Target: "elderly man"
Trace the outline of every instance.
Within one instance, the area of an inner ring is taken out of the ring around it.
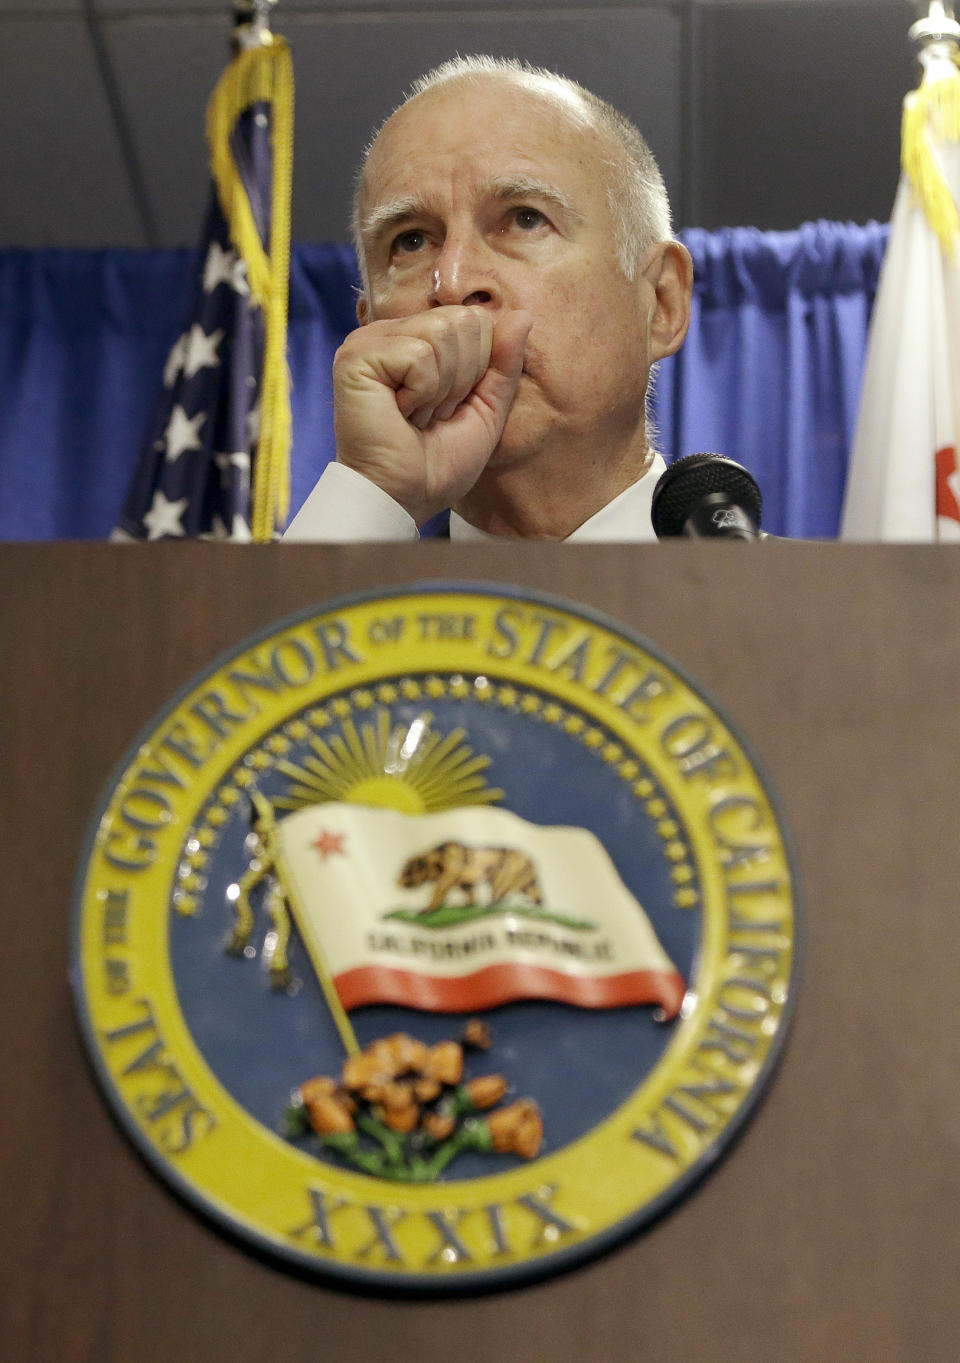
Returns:
[[[645,406],[651,365],[678,350],[687,330],[693,269],[686,249],[670,237],[669,207],[660,172],[642,136],[618,111],[567,79],[515,63],[480,57],[453,60],[425,76],[375,137],[361,171],[353,227],[364,283],[357,309],[360,326],[338,350],[333,373],[337,454],[286,534],[298,540],[417,539],[419,525],[449,506],[452,538],[515,537],[581,541],[651,539],[650,498],[664,462],[650,444]]]

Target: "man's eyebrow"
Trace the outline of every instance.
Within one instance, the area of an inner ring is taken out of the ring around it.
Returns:
[[[426,213],[426,205],[420,197],[413,195],[408,195],[389,200],[373,208],[360,219],[360,238],[367,240],[378,237],[386,231],[413,217]]]
[[[490,182],[489,189],[494,198],[502,201],[525,198],[537,198],[551,203],[575,221],[583,222],[583,215],[575,209],[566,196],[556,186],[532,176],[521,174],[513,174],[499,177]]]
[[[488,193],[498,201],[508,201],[512,199],[537,198],[553,205],[574,221],[581,222],[585,219],[573,206],[565,194],[554,185],[535,177],[520,173],[501,176],[490,181],[486,187]],[[360,235],[363,240],[373,240],[410,219],[429,214],[429,208],[422,196],[406,195],[389,200],[372,208],[360,219]]]

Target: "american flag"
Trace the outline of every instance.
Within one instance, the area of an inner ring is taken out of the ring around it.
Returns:
[[[200,250],[200,267],[188,323],[173,346],[165,365],[163,394],[150,433],[141,451],[113,540],[151,540],[184,537],[245,541],[270,538],[286,513],[286,469],[289,441],[289,401],[285,357],[286,313],[289,272],[289,178],[285,203],[277,203],[275,156],[280,156],[276,101],[265,93],[264,66],[289,59],[285,43],[273,38],[270,47],[239,53],[214,92],[207,120],[216,179]],[[222,142],[218,176],[215,109],[222,115],[227,102],[227,119],[219,118]],[[257,464],[273,460],[273,476],[256,480]],[[237,67],[243,62],[261,64],[254,78]],[[262,438],[265,418],[270,427],[267,449]],[[257,508],[256,497],[269,498],[270,506]],[[268,354],[272,349],[274,363],[272,384]],[[237,225],[244,218],[247,238]],[[289,134],[289,110],[283,131]]]

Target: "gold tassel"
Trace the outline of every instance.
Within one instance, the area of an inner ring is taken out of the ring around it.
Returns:
[[[960,70],[946,78],[923,84],[905,99],[902,124],[902,165],[931,229],[935,232],[948,259],[954,260],[960,228],[960,214],[934,152],[933,142],[960,142]]]
[[[257,543],[270,542],[289,510],[289,462],[291,422],[286,346],[288,308],[293,131],[293,73],[289,48],[283,39],[274,35],[270,43],[243,51],[231,62],[214,91],[207,110],[207,132],[213,178],[233,245],[245,263],[251,295],[263,311],[265,326],[265,352],[260,388],[260,427],[254,463],[251,517],[252,540]],[[243,112],[257,102],[271,102],[272,194],[269,256],[260,239],[250,204],[230,148],[230,135]]]

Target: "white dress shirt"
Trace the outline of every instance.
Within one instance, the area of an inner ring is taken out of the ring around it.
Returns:
[[[367,541],[417,541],[420,533],[412,517],[384,491],[362,475],[339,463],[330,463],[284,534],[285,541],[340,543]],[[667,465],[658,453],[642,477],[579,526],[563,542],[638,542],[655,540],[650,514],[653,490]],[[502,538],[477,529],[451,510],[450,519],[450,539],[455,542],[496,541]]]

